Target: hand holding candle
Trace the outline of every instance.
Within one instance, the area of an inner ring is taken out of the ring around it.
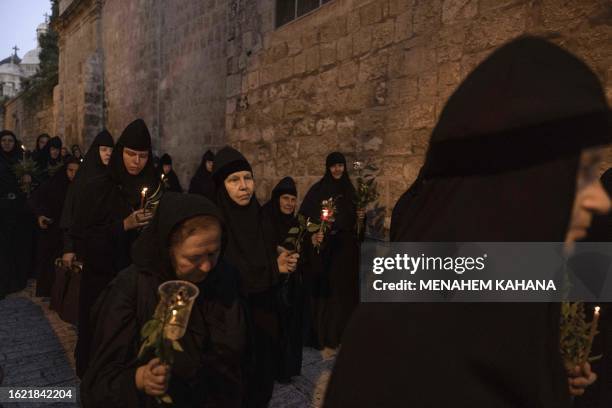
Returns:
[[[593,340],[598,332],[597,330],[599,317],[600,315],[600,307],[596,306],[594,309],[593,317],[590,328],[588,345],[585,353],[585,357],[588,362],[588,360],[591,352]]]

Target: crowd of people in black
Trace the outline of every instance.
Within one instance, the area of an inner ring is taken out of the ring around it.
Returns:
[[[267,407],[275,382],[286,383],[301,372],[303,346],[321,349],[325,358],[338,356],[325,399],[325,407],[449,407],[569,407],[573,396],[582,395],[597,377],[588,363],[568,371],[562,365],[558,344],[560,311],[557,304],[359,304],[359,250],[365,235],[354,227],[365,220],[365,208],[357,208],[356,194],[343,153],[331,152],[321,163],[322,178],[303,193],[289,175],[283,175],[264,206],[256,198],[256,177],[247,158],[230,146],[204,153],[185,194],[169,153],[156,160],[146,123],[138,118],[127,126],[116,141],[105,129],[99,133],[82,158],[78,144],[65,149],[60,138],[40,134],[32,151],[25,151],[13,131],[0,132],[0,234],[1,296],[24,289],[30,277],[36,277],[36,296],[49,297],[54,283],[56,257],[66,266],[82,261],[78,309],[77,375],[81,378],[81,400],[84,407],[153,407],[167,394],[178,407]],[[602,148],[612,142],[610,111],[599,79],[582,61],[555,45],[537,38],[521,38],[501,47],[476,68],[455,91],[440,114],[419,177],[399,199],[392,213],[391,241],[530,241],[572,242],[584,238],[593,216],[602,240],[612,240],[608,229],[610,200],[596,176]],[[141,329],[156,311],[159,284],[177,279],[193,282],[199,290],[181,347],[172,365],[151,353],[139,356]],[[287,239],[301,227],[298,216],[321,223],[324,199],[334,198],[335,216],[329,231],[308,231],[299,249]],[[610,356],[605,355],[591,402],[610,401]],[[609,337],[609,323],[603,318],[600,331]],[[27,162],[37,170],[27,172]]]

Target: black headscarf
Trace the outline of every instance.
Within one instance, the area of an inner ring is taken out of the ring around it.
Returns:
[[[321,202],[331,197],[336,198],[337,211],[335,215],[335,220],[333,226],[334,230],[349,231],[354,230],[356,221],[355,190],[350,180],[344,155],[338,152],[331,152],[326,159],[326,169],[323,178],[312,186],[306,195],[304,199],[299,212],[314,220],[319,220],[321,209]],[[333,177],[330,171],[330,167],[336,164],[344,164],[345,168],[341,178],[337,180]]]
[[[43,133],[38,136],[36,140],[36,144],[34,149],[32,152],[32,159],[38,162],[45,148],[41,149],[39,147],[39,143],[41,138],[45,137],[50,140],[51,136],[46,133]],[[49,141],[48,139],[47,144],[48,145]]]
[[[156,176],[156,172],[152,162],[153,153],[152,155],[151,138],[148,129],[145,123],[142,119],[137,119],[128,125],[123,132],[117,142],[110,159],[108,171],[112,181],[121,189],[122,194],[134,209],[139,207],[141,191],[143,187],[147,187],[150,192],[154,191],[158,184],[158,180]],[[149,151],[149,158],[144,168],[139,174],[134,176],[129,174],[126,169],[123,160],[123,152],[124,146],[135,151]]]
[[[170,155],[166,153],[162,155],[160,159],[160,165],[171,165],[172,167],[172,159]]]
[[[244,156],[236,150],[228,146],[220,150],[215,159],[213,170],[213,177],[217,188],[216,202],[226,222],[228,233],[228,243],[226,251],[226,260],[240,271],[243,288],[250,292],[267,289],[277,281],[277,274],[271,259],[270,249],[266,244],[264,228],[260,211],[260,205],[254,193],[248,205],[240,206],[231,199],[225,187],[224,182],[227,177],[233,173],[240,171],[252,171],[250,165]]]
[[[212,173],[207,170],[205,162],[210,161],[214,162],[214,158],[215,156],[211,150],[207,150],[205,154],[202,157],[200,164],[193,177],[190,183],[189,189],[189,193],[198,194],[203,195],[212,200],[215,200],[215,185],[212,177]]]
[[[275,240],[277,245],[282,245],[287,237],[289,229],[298,225],[297,219],[295,218],[294,214],[286,214],[281,211],[280,204],[280,197],[285,194],[289,194],[297,197],[297,190],[295,182],[291,177],[285,177],[275,186],[272,192],[271,199],[261,208],[266,217],[272,225],[275,233]]]
[[[8,163],[15,164],[19,159],[19,155],[23,153],[22,149],[18,142],[16,135],[12,132],[8,130],[2,130],[0,133],[0,138],[7,136],[11,136],[14,140],[14,144],[13,148],[10,152],[6,152],[0,147],[0,159]]]
[[[62,146],[62,140],[57,136],[50,138],[50,139],[41,152],[38,156],[37,164],[42,171],[51,166],[56,166],[62,162],[61,150]],[[61,151],[56,159],[51,158],[50,149],[55,148]]]
[[[584,148],[610,143],[609,111],[601,85],[593,72],[582,62],[561,48],[541,39],[525,37],[513,41],[494,52],[468,76],[448,101],[433,132],[424,167],[413,198],[399,203],[395,210],[395,240],[408,242],[565,241],[575,195],[579,156]],[[376,405],[383,407],[402,405],[418,407],[455,405],[457,401],[469,401],[469,406],[526,406],[569,407],[567,379],[559,349],[560,305],[543,303],[435,304],[363,304],[356,311],[346,332],[326,398],[326,407]],[[349,394],[363,384],[359,377],[367,372],[385,373],[368,379],[366,394],[360,392],[358,404]],[[381,358],[366,351],[384,348],[391,358]],[[419,393],[405,393],[406,383],[417,389]],[[359,367],[348,361],[359,355]]]
[[[72,155],[76,157],[76,151],[80,152],[79,153],[79,159],[82,158],[82,155],[80,147],[78,144],[73,144],[71,148],[71,151]],[[105,131],[104,129],[103,131]]]

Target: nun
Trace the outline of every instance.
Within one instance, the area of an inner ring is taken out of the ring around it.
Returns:
[[[279,367],[277,375],[277,380],[282,383],[289,383],[292,377],[300,375],[302,363],[302,333],[303,297],[302,293],[303,279],[303,269],[300,261],[296,271],[281,277],[279,284],[279,325],[280,329],[279,344]],[[295,251],[295,247],[286,241],[290,237],[289,230],[300,226],[295,214],[297,202],[297,190],[295,182],[291,177],[285,177],[274,187],[270,199],[262,208],[264,218],[271,227],[272,235],[266,238],[271,240],[270,245],[284,248]]]
[[[36,220],[38,228],[35,268],[36,284],[36,297],[50,297],[55,275],[54,260],[62,255],[62,232],[59,221],[68,189],[74,179],[80,163],[76,158],[70,156],[59,171],[52,177],[35,190],[27,202]]]
[[[38,163],[41,160],[43,152],[44,151],[46,146],[50,139],[49,135],[45,133],[44,133],[42,134],[41,134],[37,137],[35,149],[32,151],[31,156],[34,161]]]
[[[580,60],[560,47],[539,38],[521,37],[496,50],[471,72],[447,102],[433,131],[419,183],[411,200],[403,200],[395,210],[394,240],[406,242],[564,242],[570,248],[573,241],[583,238],[593,215],[609,212],[610,202],[596,175],[602,147],[610,143],[610,111],[601,85],[596,75]],[[413,303],[364,303],[358,308],[350,322],[327,389],[325,407],[534,407],[570,407],[570,395],[578,395],[597,378],[587,363],[566,373],[560,354],[560,303]]]
[[[0,273],[0,298],[7,294],[24,289],[32,269],[32,253],[34,245],[32,216],[26,204],[26,195],[21,188],[13,167],[18,164],[25,155],[14,133],[8,130],[1,130],[0,135],[0,265],[2,265],[2,273]]]
[[[60,221],[60,226],[63,232],[63,254],[62,259],[65,266],[69,267],[76,258],[76,251],[74,247],[74,238],[72,229],[74,220],[75,212],[79,202],[84,197],[84,190],[88,181],[101,176],[105,174],[110,160],[114,145],[114,141],[112,136],[105,128],[95,138],[80,165],[74,180],[69,186]]]
[[[312,263],[312,268],[316,269],[312,291],[314,339],[309,342],[315,347],[323,350],[326,357],[334,353],[340,344],[344,329],[359,300],[358,278],[359,239],[355,228],[357,219],[363,220],[364,214],[363,209],[357,210],[355,203],[355,190],[348,175],[345,156],[337,151],[328,155],[326,159],[324,177],[310,188],[303,201],[299,212],[315,222],[320,222],[322,201],[334,197],[336,205],[335,221],[321,243],[319,260]]]
[[[299,255],[278,248],[274,243],[274,232],[270,223],[266,222],[255,194],[255,184],[250,164],[241,153],[230,147],[225,147],[218,152],[214,162],[213,175],[217,190],[217,204],[227,225],[228,235],[228,244],[223,258],[239,271],[241,291],[246,298],[253,323],[254,353],[254,367],[249,376],[248,383],[248,407],[266,407],[272,396],[273,384],[278,372],[279,356],[279,311],[278,294],[279,284],[285,275],[295,271]]]
[[[176,174],[173,169],[172,161],[172,157],[168,154],[164,154],[160,159],[160,169],[161,167],[160,176],[162,179],[165,186],[166,191],[182,193],[183,191],[182,187]]]
[[[221,214],[212,202],[200,196],[167,193],[162,198],[157,211],[150,225],[135,242],[132,252],[132,265],[121,272],[102,293],[92,313],[95,321],[95,332],[91,362],[81,384],[81,399],[83,408],[131,408],[160,406],[154,398],[167,394],[172,398],[174,407],[212,407],[239,408],[243,406],[245,394],[244,381],[248,329],[245,307],[239,295],[238,272],[223,260],[223,254],[227,236]],[[173,365],[164,364],[151,352],[137,359],[141,343],[140,330],[153,315],[159,300],[158,288],[161,283],[176,279],[188,281],[198,286],[199,294],[195,301],[184,337],[179,340],[182,351],[175,351]]]
[[[76,252],[82,256],[84,264],[80,285],[78,339],[75,352],[77,374],[81,379],[88,365],[92,332],[89,319],[91,308],[100,293],[119,271],[130,265],[130,248],[142,228],[147,225],[152,217],[152,212],[141,209],[141,190],[146,187],[150,191],[155,191],[159,183],[150,159],[152,155],[150,134],[144,121],[138,118],[127,126],[120,137],[111,155],[108,171],[86,182],[83,195],[89,199],[78,201],[72,231],[75,241]]]
[[[73,156],[79,160],[83,159],[81,150],[79,145],[77,144],[73,144],[71,148],[71,152],[72,156]]]
[[[215,200],[215,185],[212,176],[214,157],[214,153],[208,149],[202,157],[201,162],[192,179],[191,180],[189,188],[189,193],[202,195],[213,201]]]
[[[61,154],[62,144],[62,140],[57,136],[51,138],[44,148],[39,156],[38,165],[40,173],[40,181],[41,183],[53,176],[62,164],[62,158]]]

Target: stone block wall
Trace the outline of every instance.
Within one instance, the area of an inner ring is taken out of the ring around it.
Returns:
[[[242,150],[252,162],[262,197],[267,197],[274,184],[285,175],[296,176],[301,196],[323,174],[325,155],[335,149],[345,153],[350,161],[357,159],[374,162],[380,169],[381,204],[386,207],[387,221],[396,199],[413,182],[423,161],[431,131],[447,99],[466,75],[495,48],[507,41],[526,33],[544,36],[577,54],[593,68],[607,88],[608,97],[612,101],[612,59],[610,2],[603,0],[566,1],[562,0],[335,0],[308,15],[279,28],[274,28],[274,0],[246,0],[239,3],[235,35],[228,44],[228,71],[226,130],[229,142]],[[607,168],[612,164],[612,149],[607,156]]]
[[[53,136],[57,134],[56,130],[55,117],[53,113],[54,105],[53,95],[49,95],[40,99],[37,104],[33,105],[27,104],[21,96],[10,100],[4,106],[4,123],[0,128],[12,130],[26,147],[29,151],[35,148],[36,139],[40,133],[47,133]]]

